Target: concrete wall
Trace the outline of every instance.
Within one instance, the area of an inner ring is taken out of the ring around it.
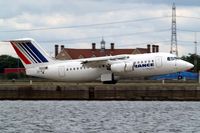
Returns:
[[[125,85],[35,85],[29,86],[31,85],[7,86],[0,86],[0,99],[16,100],[20,99],[29,100],[179,100],[184,101],[189,100],[200,101],[200,86],[197,84],[177,84],[179,85],[171,84],[166,85],[158,84],[149,85],[133,84],[129,85],[127,84]]]

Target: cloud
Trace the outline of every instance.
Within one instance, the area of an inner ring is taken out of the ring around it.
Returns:
[[[90,48],[92,42],[99,43],[103,35],[108,44],[112,42],[116,43],[116,47],[135,47],[137,43],[142,47],[146,47],[145,42],[149,43],[169,40],[169,43],[159,43],[164,52],[169,52],[170,46],[171,32],[168,30],[161,32],[153,32],[171,28],[171,18],[166,16],[171,16],[171,5],[173,1],[153,0],[125,0],[127,1],[119,0],[109,0],[111,1],[103,0],[87,0],[83,1],[77,0],[40,0],[40,2],[33,0],[20,0],[15,4],[13,4],[13,0],[7,0],[0,3],[1,8],[0,11],[0,31],[33,29],[47,27],[62,27],[78,25],[105,23],[128,20],[134,20],[146,18],[163,17],[162,19],[135,21],[127,23],[122,23],[89,27],[67,28],[61,29],[32,31],[10,32],[1,32],[0,40],[19,38],[30,37],[41,43],[43,47],[52,52],[55,44],[55,40],[66,40],[60,42],[67,45],[65,47]],[[200,10],[197,6],[198,4],[196,0],[190,1],[189,7],[187,0],[179,1],[177,0],[177,15],[181,16],[193,16],[198,17],[200,13]],[[193,19],[177,18],[177,28],[184,29],[198,30],[199,21]],[[187,40],[192,41],[193,37],[193,34],[186,32],[177,31],[178,40]],[[192,49],[188,48],[189,45],[181,46],[185,48],[180,48],[180,53],[185,53],[192,52]],[[151,33],[138,34],[142,32],[149,32]],[[49,41],[49,43],[44,43],[44,41]]]

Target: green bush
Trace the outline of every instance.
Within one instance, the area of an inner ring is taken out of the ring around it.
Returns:
[[[27,78],[26,74],[24,73],[20,73],[19,76],[19,78],[23,78],[21,79]]]
[[[18,79],[18,74],[14,73],[10,73],[6,75],[7,79]]]
[[[4,78],[4,74],[0,73],[0,79],[3,79]]]

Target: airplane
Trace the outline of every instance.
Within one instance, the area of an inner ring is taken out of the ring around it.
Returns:
[[[9,40],[14,49],[22,62],[26,70],[26,74],[32,76],[49,79],[61,81],[72,82],[82,82],[95,81],[99,80],[104,83],[116,83],[118,80],[123,78],[142,77],[174,73],[183,71],[188,70],[194,67],[194,65],[178,58],[174,55],[169,53],[154,53],[138,54],[134,55],[130,54],[125,54],[112,56],[96,57],[79,59],[69,60],[58,60],[51,57],[48,54],[36,41],[30,38],[23,38],[21,39]]]

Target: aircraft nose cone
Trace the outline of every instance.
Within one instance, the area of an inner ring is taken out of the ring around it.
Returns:
[[[185,65],[186,66],[188,70],[193,68],[194,66],[194,65],[188,62],[186,62]]]

